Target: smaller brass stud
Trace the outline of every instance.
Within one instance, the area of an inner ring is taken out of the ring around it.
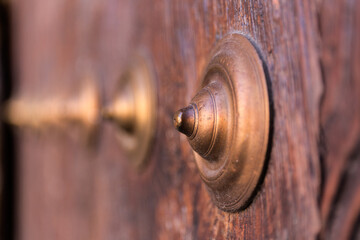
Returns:
[[[154,142],[154,138],[156,131],[157,94],[156,89],[156,82],[152,67],[146,56],[136,54],[131,61],[125,72],[120,76],[119,81],[114,93],[114,96],[101,111],[102,118],[107,121],[111,122],[116,128],[117,138],[122,149],[126,152],[129,159],[134,165],[139,170],[143,169],[149,159],[149,155]]]
[[[83,88],[76,97],[68,99],[64,99],[57,97],[49,97],[48,99],[38,100],[27,99],[23,97],[13,98],[6,102],[3,108],[4,120],[10,124],[20,127],[30,127],[34,129],[43,129],[50,126],[67,126],[71,123],[77,123],[81,125],[91,132],[96,128],[98,123],[99,99],[97,88],[93,80],[87,80]]]

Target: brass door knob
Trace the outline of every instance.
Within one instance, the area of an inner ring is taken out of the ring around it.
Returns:
[[[121,146],[125,150],[133,164],[140,169],[145,166],[148,159],[148,154],[151,149],[153,139],[155,134],[156,126],[156,116],[157,98],[154,74],[147,58],[140,54],[136,54],[127,69],[119,80],[119,84],[115,90],[115,95],[112,100],[107,106],[103,108],[102,113],[103,118],[115,124],[117,128],[117,135]]]
[[[246,206],[252,196],[261,175],[267,150],[269,134],[269,102],[267,85],[262,62],[255,48],[247,38],[239,34],[231,34],[220,41],[213,51],[212,57],[204,73],[200,89],[188,106],[176,112],[174,116],[174,125],[177,130],[186,135],[195,155],[195,159],[201,176],[207,187],[214,203],[221,209],[227,211],[235,211]]]

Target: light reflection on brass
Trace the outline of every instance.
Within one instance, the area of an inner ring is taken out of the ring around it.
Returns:
[[[121,77],[119,81],[119,85],[115,91],[115,95],[110,103],[101,110],[103,118],[113,123],[117,126],[118,139],[122,148],[127,152],[130,161],[138,168],[143,168],[148,159],[156,129],[156,99],[157,99],[154,75],[148,61],[144,57],[137,55],[133,60],[125,73]]]
[[[189,106],[176,112],[173,120],[175,128],[186,135],[195,155],[195,159],[202,178],[206,184],[213,202],[221,209],[227,211],[234,211],[246,207],[257,185],[263,169],[268,143],[270,119],[268,91],[262,62],[254,47],[247,38],[239,34],[231,34],[221,40],[214,50],[210,61],[204,73],[199,91],[191,101]]]
[[[58,97],[48,97],[48,99],[36,100],[23,98],[21,97],[9,100],[5,105],[4,116],[6,121],[11,124],[20,127],[28,127],[40,130],[49,127],[62,127],[67,126],[71,123],[80,124],[88,130],[92,130],[97,125],[99,106],[99,99],[96,87],[93,83],[89,81],[85,85],[82,91],[77,96],[72,99],[62,99]]]

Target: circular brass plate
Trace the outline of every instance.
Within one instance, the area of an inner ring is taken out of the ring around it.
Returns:
[[[119,126],[118,137],[122,147],[125,149],[131,162],[138,168],[143,168],[147,161],[149,152],[150,152],[156,128],[156,102],[157,97],[155,83],[154,74],[146,58],[141,55],[136,55],[127,71],[123,75],[120,80],[119,91],[126,90],[131,97],[131,108],[133,116],[131,117],[132,126],[131,130],[124,130],[124,126]]]
[[[210,147],[205,154],[201,155],[195,152],[195,158],[202,178],[205,182],[212,199],[219,208],[226,211],[235,211],[246,206],[250,199],[257,185],[263,169],[268,143],[270,118],[269,114],[269,100],[266,80],[261,59],[252,43],[245,37],[239,34],[232,34],[225,37],[218,43],[213,52],[212,57],[206,69],[200,89],[208,91],[213,99],[213,103],[215,115],[215,122]],[[200,125],[203,119],[199,119]]]

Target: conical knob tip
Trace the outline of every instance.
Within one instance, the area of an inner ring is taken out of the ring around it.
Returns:
[[[191,105],[187,107],[179,110],[174,114],[173,121],[174,127],[180,132],[184,134],[189,137],[192,135],[194,129],[195,123],[195,113],[194,109],[192,105]]]

